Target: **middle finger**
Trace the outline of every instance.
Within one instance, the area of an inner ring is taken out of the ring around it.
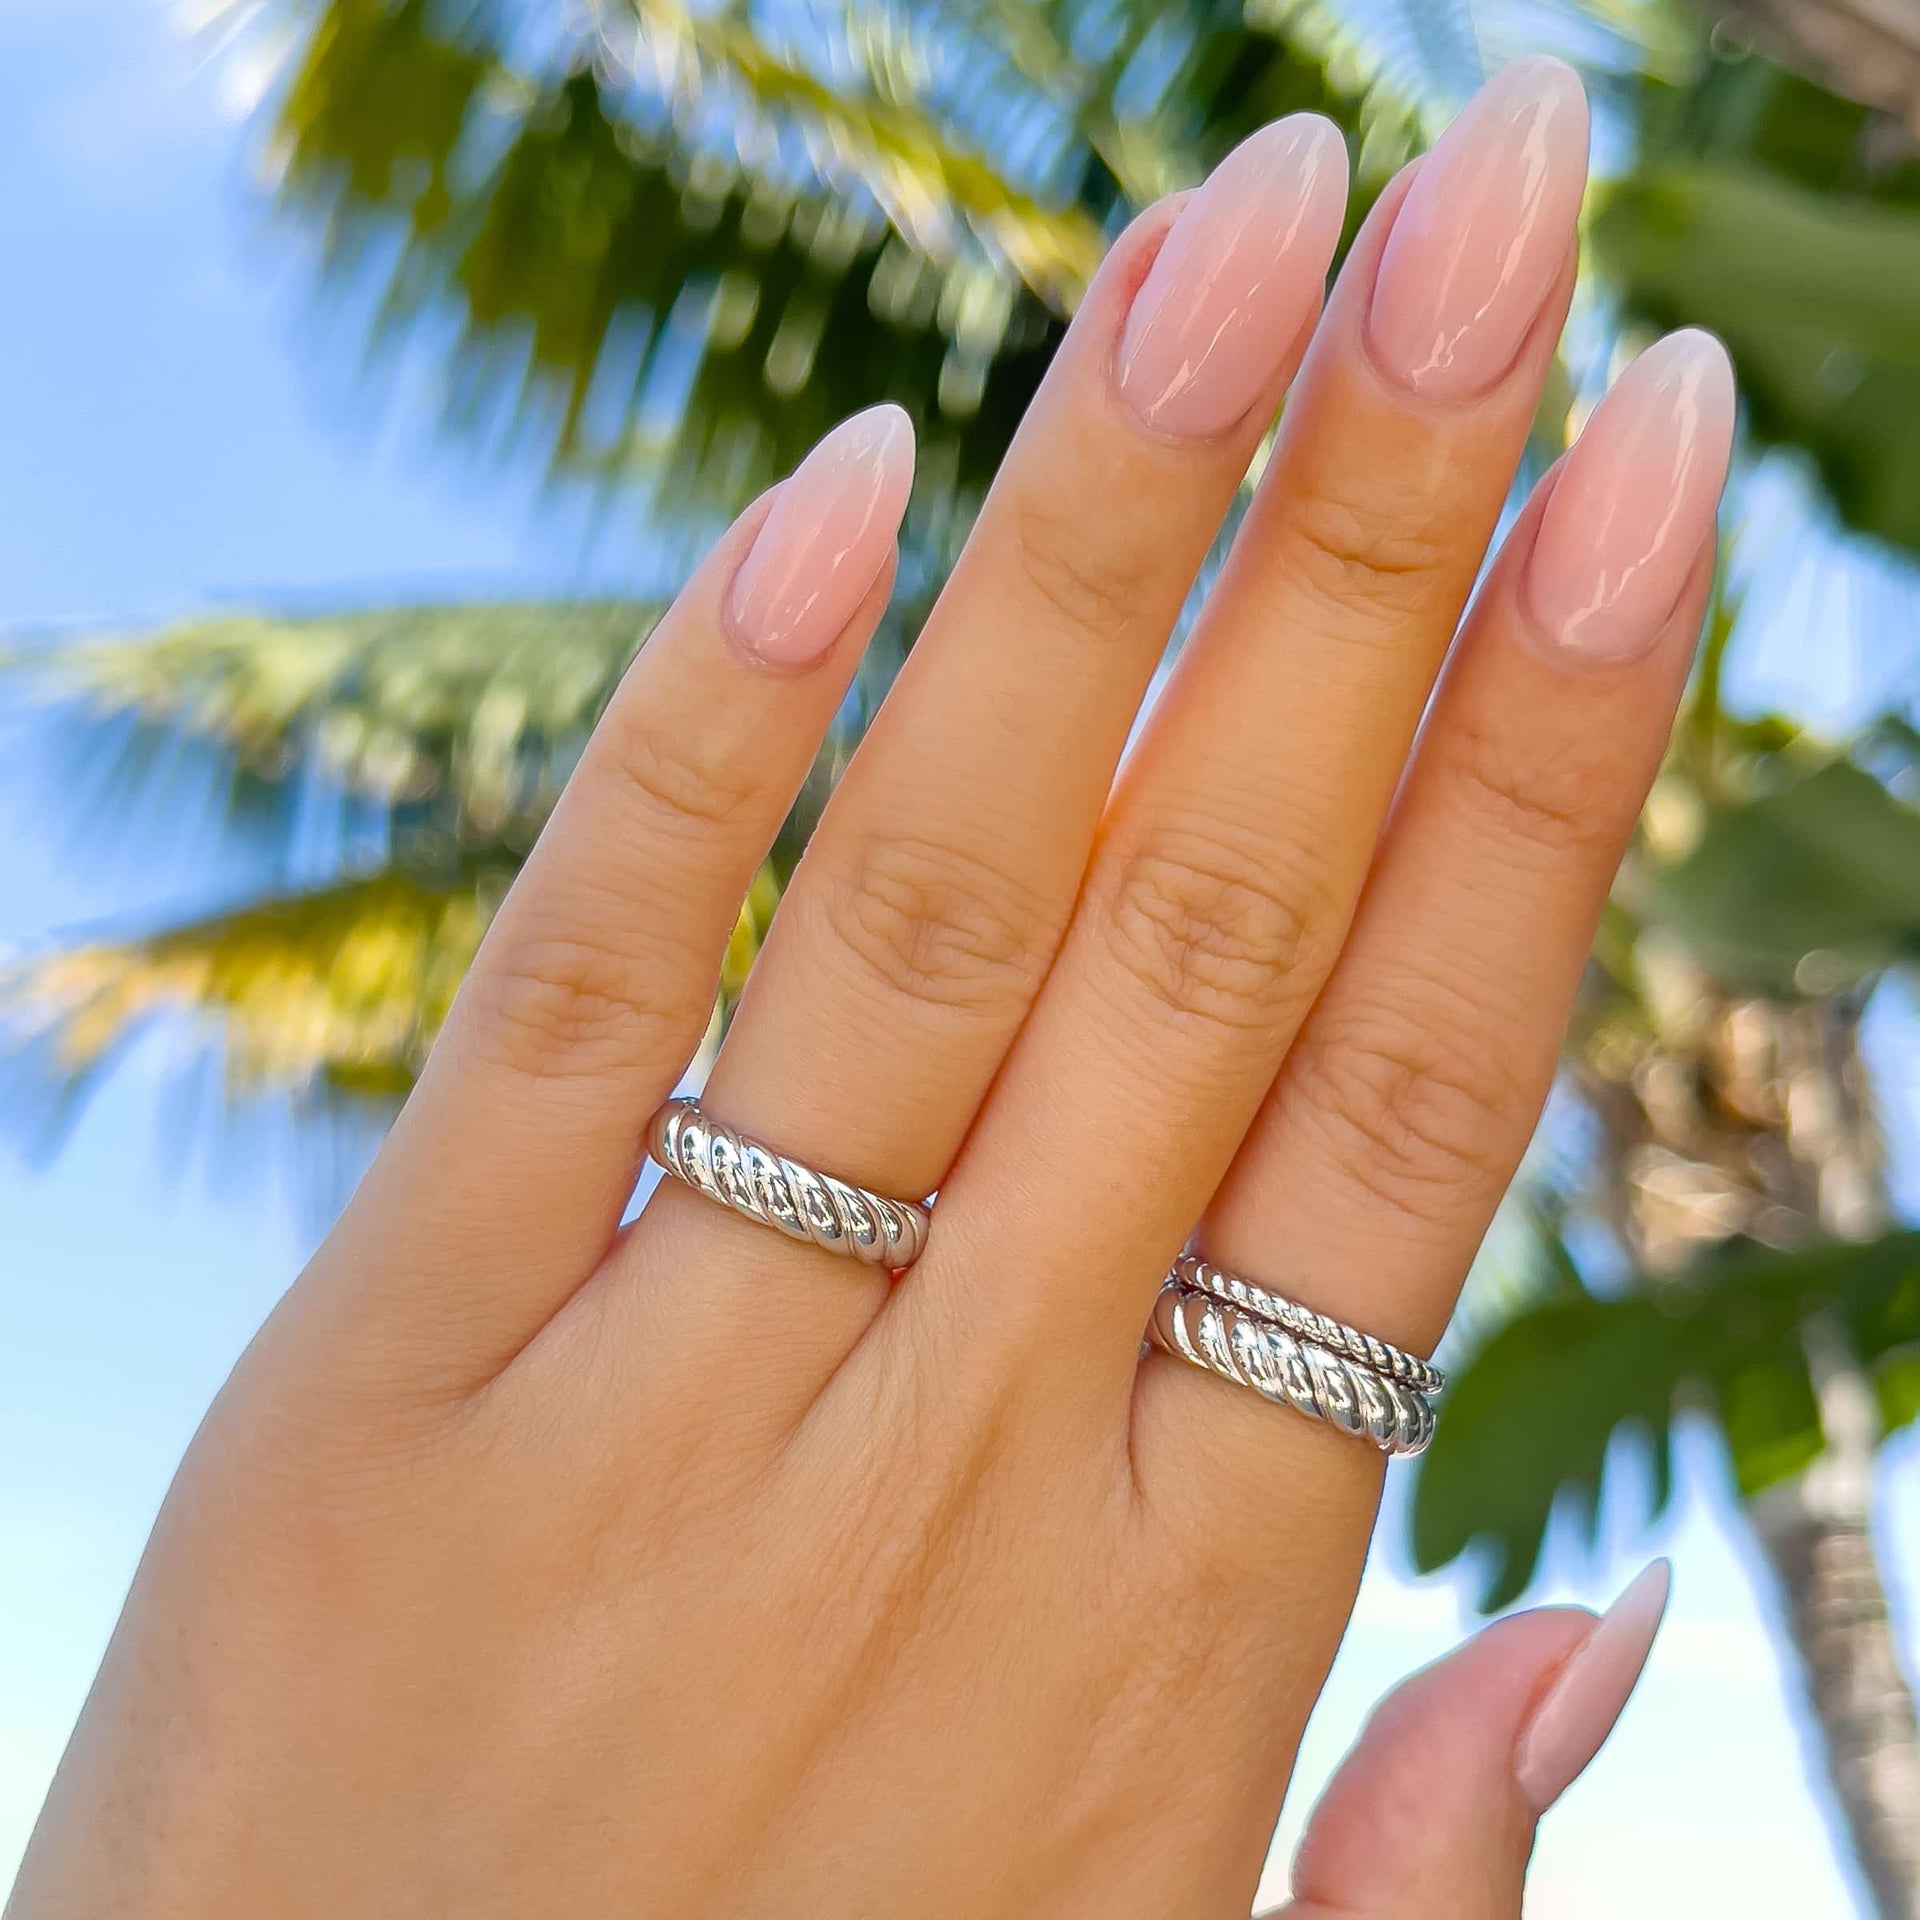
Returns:
[[[1213,597],[1109,809],[1075,919],[1049,982],[941,1199],[944,1239],[897,1310],[1003,1338],[1108,1394],[1127,1391],[1150,1297],[1233,1155],[1339,948],[1437,666],[1453,633],[1517,465],[1568,298],[1588,136],[1577,78],[1559,62],[1534,59],[1496,76],[1413,175],[1384,196],[1355,248],[1295,390],[1274,459]],[[964,1311],[943,1292],[984,1287],[996,1295]]]

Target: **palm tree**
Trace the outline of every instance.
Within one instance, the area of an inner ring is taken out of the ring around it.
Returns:
[[[1620,340],[1650,324],[1710,324],[1735,350],[1762,477],[1790,450],[1819,514],[1890,550],[1920,551],[1920,174],[1883,0],[1482,0],[923,0],[822,10],[661,0],[274,0],[228,10],[227,30],[285,45],[261,144],[290,221],[315,236],[324,280],[373,307],[390,362],[430,332],[451,434],[594,479],[638,509],[664,586],[692,544],[842,414],[884,396],[910,408],[922,438],[898,614],[737,927],[722,996],[736,990],[821,798],[889,677],[1102,250],[1130,209],[1185,182],[1274,113],[1317,107],[1350,130],[1360,211],[1491,61],[1551,34],[1592,76],[1604,128],[1632,162],[1592,198],[1590,283],[1537,435],[1542,459],[1558,449]],[[1753,627],[1729,595],[1593,966],[1565,1077],[1585,1138],[1543,1158],[1531,1286],[1472,1315],[1465,1370],[1415,1498],[1414,1552],[1428,1566],[1490,1548],[1490,1606],[1525,1588],[1561,1496],[1594,1499],[1623,1425],[1647,1430],[1661,1471],[1676,1408],[1712,1414],[1774,1574],[1844,1829],[1882,1915],[1920,1913],[1920,1744],[1870,1541],[1864,1472],[1878,1438],[1920,1410],[1920,1239],[1892,1230],[1858,1032],[1876,982],[1920,949],[1920,750],[1895,719],[1838,744],[1722,703],[1723,669]],[[84,1085],[158,1012],[197,1021],[239,1091],[383,1111],[409,1086],[478,939],[656,605],[640,601],[204,618],[155,634],[76,639],[14,660],[121,777],[144,782],[198,753],[236,812],[271,825],[331,804],[348,857],[325,883],[180,924],[28,954],[0,976],[0,1007],[56,1085]],[[1522,1460],[1495,1443],[1521,1419],[1542,1439]]]
[[[1591,1138],[1532,1195],[1550,1223],[1530,1297],[1470,1354],[1414,1499],[1413,1546],[1420,1565],[1443,1565],[1477,1543],[1489,1550],[1487,1606],[1502,1604],[1529,1583],[1558,1502],[1596,1519],[1604,1486],[1651,1459],[1653,1507],[1670,1492],[1673,1420],[1684,1410],[1712,1416],[1775,1588],[1811,1712],[1812,1744],[1878,1913],[1911,1915],[1920,1878],[1920,1749],[1872,1538],[1873,1451],[1920,1403],[1920,1235],[1890,1228],[1882,1151],[1861,1044],[1861,1014],[1891,955],[1911,946],[1911,907],[1920,896],[1920,818],[1863,770],[1782,727],[1733,751],[1722,727],[1710,766],[1686,726],[1621,882],[1572,1035],[1566,1067]],[[1628,1257],[1625,1274],[1592,1285],[1556,1230],[1578,1199]],[[1521,1421],[1540,1444],[1517,1469],[1496,1467]]]

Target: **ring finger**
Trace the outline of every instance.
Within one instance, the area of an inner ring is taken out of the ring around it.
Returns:
[[[1428,1351],[1536,1123],[1599,912],[1666,738],[1711,579],[1714,516],[1733,427],[1733,383],[1723,349],[1708,335],[1684,332],[1655,346],[1624,375],[1514,528],[1442,689],[1344,952],[1203,1224],[1200,1239],[1213,1261],[1394,1341]],[[1135,1445],[1145,1487],[1185,1524],[1244,1542],[1257,1562],[1272,1546],[1254,1516],[1283,1514],[1279,1485],[1337,1472],[1353,1490],[1378,1467],[1373,1455],[1164,1357],[1150,1364],[1136,1401]],[[1369,1526],[1370,1499],[1337,1499],[1356,1565]]]

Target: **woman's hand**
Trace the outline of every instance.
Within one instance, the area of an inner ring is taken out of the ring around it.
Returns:
[[[1378,203],[1316,328],[1345,191],[1341,142],[1316,119],[1280,122],[1123,236],[1090,291],[938,607],[815,834],[705,1090],[710,1112],[795,1157],[891,1194],[940,1193],[928,1252],[900,1281],[752,1224],[673,1181],[624,1229],[645,1127],[698,1046],[735,909],[807,770],[886,597],[912,456],[906,419],[884,408],[848,423],[725,537],[637,659],[476,963],[421,1083],[354,1203],[234,1374],[180,1472],[9,1909],[20,1920],[261,1916],[1245,1914],[1305,1721],[1347,1619],[1380,1489],[1377,1451],[1138,1344],[1161,1278],[1190,1234],[1214,1260],[1409,1347],[1430,1345],[1534,1123],[1599,909],[1661,749],[1702,614],[1733,408],[1725,357],[1701,335],[1665,341],[1628,372],[1516,523],[1455,639],[1539,398],[1571,287],[1587,121],[1573,76],[1542,60],[1506,72]],[[1557,1615],[1535,1665],[1370,1735],[1385,1871],[1459,1789],[1456,1751],[1500,1763],[1584,1617]],[[1116,784],[1122,747],[1177,613],[1311,334],[1276,447],[1220,579]],[[1316,1874],[1350,1874],[1343,1909],[1378,1912],[1334,1803]],[[1509,1913],[1527,1824],[1516,1789],[1497,1817]]]

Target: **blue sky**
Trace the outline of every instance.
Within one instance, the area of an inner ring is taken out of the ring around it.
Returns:
[[[147,0],[0,0],[0,261],[0,628],[144,624],[207,603],[559,591],[639,570],[611,539],[586,552],[577,514],[542,503],[528,474],[475,469],[432,440],[424,395],[378,410],[356,387],[358,341],[319,311],[254,182],[227,75],[202,65]],[[20,1126],[0,1129],[0,1886],[10,1875],[174,1464],[238,1349],[298,1268],[312,1237],[311,1211],[254,1157],[183,1154],[163,1038],[112,1079],[50,1162]],[[1681,1502],[1654,1535],[1617,1525],[1596,1567],[1561,1552],[1547,1597],[1604,1599],[1654,1550],[1675,1555],[1677,1600],[1641,1693],[1610,1750],[1545,1828],[1529,1911],[1545,1920],[1842,1914],[1850,1901],[1809,1787],[1748,1564],[1727,1527],[1712,1443],[1691,1441]],[[0,712],[0,946],[204,898],[209,869],[177,822],[155,821],[134,848],[92,831],[81,846],[44,719]],[[1391,1518],[1310,1746],[1283,1838],[1377,1692],[1457,1639],[1470,1619],[1455,1584],[1401,1577]],[[1920,1526],[1888,1499],[1887,1557],[1904,1592],[1920,1573]],[[1890,1448],[1883,1472],[1910,1500],[1912,1447]]]

